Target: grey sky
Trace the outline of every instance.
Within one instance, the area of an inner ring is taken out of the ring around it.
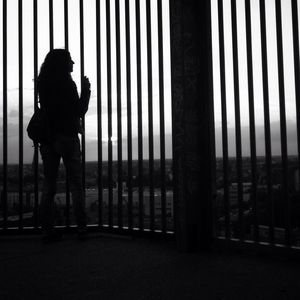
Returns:
[[[8,130],[10,150],[8,160],[12,163],[18,155],[18,103],[18,35],[17,18],[18,0],[9,0],[8,5],[8,103],[9,126]],[[97,135],[96,52],[96,39],[95,0],[84,0],[85,54],[85,74],[91,79],[92,93],[89,110],[86,116],[86,137],[87,145],[96,145]],[[33,110],[33,9],[31,0],[23,0],[24,69],[24,127],[26,127]],[[163,7],[164,74],[165,92],[165,125],[166,135],[171,135],[171,106],[169,21],[168,1],[162,1]],[[146,14],[145,1],[141,0],[141,41],[142,63],[142,93],[143,127],[145,158],[148,154],[148,142],[147,138],[148,132],[147,54],[146,41]],[[102,125],[102,133],[105,159],[107,135],[107,109],[106,32],[105,1],[100,1],[101,39],[102,45],[101,49]],[[80,91],[80,80],[79,1],[69,0],[69,46],[72,57],[75,62],[74,71],[72,75]],[[153,85],[153,102],[154,134],[159,135],[159,89],[157,23],[156,1],[151,1],[152,21],[151,19],[152,33]],[[133,156],[137,155],[137,104],[136,71],[135,6],[135,2],[130,0],[131,28],[131,61],[132,83],[132,108]],[[126,141],[127,131],[126,62],[124,1],[120,1],[121,35],[122,119],[123,124],[122,133]],[[49,50],[48,7],[49,0],[38,0],[38,13],[39,67]],[[114,1],[111,1],[111,22],[112,76],[113,141],[117,138],[116,93],[116,87],[115,16]],[[54,0],[54,48],[64,48],[63,0]],[[25,133],[25,141],[24,154],[26,159],[32,150],[27,146],[31,144]],[[95,151],[90,150],[87,146],[87,160],[96,160]],[[171,143],[167,147],[167,158],[171,155]],[[154,149],[155,157],[159,157],[159,146]],[[0,106],[1,130],[2,126],[2,100]],[[2,20],[0,30],[0,36],[2,44]],[[0,61],[0,69],[2,69],[2,61]],[[0,19],[3,13],[0,9]],[[113,155],[116,157],[116,150]],[[170,143],[170,139],[166,140]]]
[[[8,0],[8,70],[9,162],[15,162],[18,156],[18,55],[17,0]],[[84,0],[85,22],[85,74],[90,77],[92,88],[92,95],[90,107],[86,120],[87,160],[95,160],[97,132],[96,97],[96,77],[95,0]],[[295,142],[296,126],[292,38],[291,15],[291,0],[282,0],[282,12],[284,45],[285,85],[288,128],[289,154],[296,154],[297,146]],[[273,144],[273,154],[280,154],[280,147],[276,146],[280,142],[279,119],[279,109],[277,67],[275,15],[275,0],[266,0],[268,57],[269,61],[269,86]],[[257,130],[257,150],[259,155],[264,154],[263,114],[262,105],[263,101],[262,88],[260,42],[259,0],[251,0],[253,44],[253,62],[255,107]],[[239,60],[240,90],[243,151],[243,155],[249,155],[249,129],[246,50],[244,0],[237,0],[237,7]],[[24,124],[25,128],[33,109],[33,47],[32,0],[23,0],[24,14]],[[226,77],[230,155],[234,155],[235,138],[233,133],[235,125],[234,118],[234,99],[231,36],[230,0],[224,0],[224,21],[226,68]],[[221,154],[221,131],[219,60],[217,10],[217,0],[212,0],[212,21],[215,111],[216,131],[216,143],[217,155]],[[163,0],[164,32],[164,42],[166,121],[166,137],[167,156],[171,156],[171,105],[169,25],[168,0]],[[80,62],[79,43],[79,1],[69,0],[69,37],[70,49],[75,65],[73,76],[79,87]],[[142,71],[143,111],[143,124],[145,154],[147,158],[147,135],[148,125],[147,106],[148,102],[147,87],[146,26],[145,0],[141,0],[141,17]],[[154,122],[155,135],[159,134],[159,102],[157,40],[157,26],[156,1],[151,1],[152,15]],[[102,47],[101,51],[102,79],[102,128],[104,151],[104,160],[107,135],[106,92],[106,44],[105,1],[101,1],[101,35]],[[136,75],[135,27],[134,0],[130,0],[132,44],[132,90],[134,150],[134,156],[137,149],[136,134],[137,136]],[[48,0],[38,0],[39,14],[39,66],[43,60],[49,49],[48,10]],[[126,82],[124,1],[120,1],[121,8],[122,90],[124,148],[126,145]],[[53,0],[54,6],[54,47],[64,48],[63,23],[63,0]],[[113,71],[112,84],[113,124],[113,135],[115,140],[117,135],[116,118],[116,82]],[[115,52],[114,1],[111,0],[112,21],[111,25],[112,39],[112,71],[115,70]],[[30,161],[32,156],[32,144],[24,134],[25,142],[24,153],[25,161]],[[0,57],[2,57],[2,5],[0,5]],[[2,101],[0,101],[0,141],[2,138]],[[155,148],[155,156],[159,157],[159,149],[158,144]],[[2,160],[2,149],[0,149],[0,163]],[[123,154],[126,158],[126,149]],[[0,65],[2,71],[2,59]],[[0,85],[2,91],[2,79]]]
[[[286,115],[288,123],[288,146],[289,154],[296,154],[297,150],[297,144],[295,143],[296,133],[295,83],[294,81],[292,24],[291,5],[291,0],[281,0],[282,10],[283,38],[286,109]],[[280,142],[279,117],[278,71],[277,66],[277,49],[276,34],[275,11],[275,0],[266,0],[267,43],[268,59],[269,91],[271,129],[273,153],[277,155],[280,154]],[[251,0],[252,41],[253,63],[254,91],[255,113],[257,140],[257,150],[260,155],[264,154],[263,111],[263,99],[260,30],[259,0]],[[249,120],[248,89],[245,18],[245,2],[238,0],[237,5],[239,72],[241,114],[243,154],[249,156]],[[230,155],[235,155],[235,139],[232,133],[235,126],[234,109],[234,98],[233,75],[231,22],[230,0],[224,0],[224,23],[225,45],[226,77],[226,90],[229,138],[229,151]],[[220,132],[221,128],[221,103],[219,69],[218,25],[217,16],[218,12],[217,5],[217,0],[212,0],[212,24],[213,46],[214,76],[214,90],[216,133],[217,153],[221,154],[221,137]]]

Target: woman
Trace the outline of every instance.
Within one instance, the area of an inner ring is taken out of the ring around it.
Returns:
[[[54,197],[56,193],[56,185],[59,166],[62,157],[69,180],[75,214],[78,227],[78,236],[83,239],[86,235],[86,222],[85,203],[83,194],[81,158],[80,143],[78,135],[81,131],[80,120],[84,116],[88,109],[90,94],[90,84],[87,77],[83,77],[81,96],[78,96],[77,87],[71,76],[74,64],[68,51],[63,49],[53,49],[47,55],[41,67],[37,82],[37,88],[39,96],[40,107],[46,117],[48,130],[46,142],[41,143],[40,150],[43,162],[44,174],[44,179],[41,206],[41,221],[43,230],[45,234],[44,241],[54,241],[60,239],[61,235],[54,230]]]

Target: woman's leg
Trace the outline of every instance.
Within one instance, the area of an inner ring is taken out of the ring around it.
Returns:
[[[40,214],[41,222],[42,227],[46,234],[50,234],[53,230],[54,220],[54,213],[55,215],[54,206],[54,197],[56,193],[56,183],[60,160],[60,156],[54,149],[52,145],[41,145],[40,150],[43,162],[44,176],[42,195],[41,204]]]
[[[70,185],[70,189],[72,194],[72,198],[74,207],[74,211],[77,223],[79,229],[84,229],[86,226],[86,219],[85,202],[83,193],[82,176],[82,167],[81,158],[80,143],[78,138],[68,138],[66,137],[62,143],[62,148],[67,151],[63,151],[62,154],[63,159],[66,169],[67,175],[69,179]]]

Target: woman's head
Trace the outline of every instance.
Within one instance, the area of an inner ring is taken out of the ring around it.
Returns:
[[[68,51],[64,49],[53,49],[47,54],[43,63],[41,67],[38,81],[45,79],[47,80],[63,78],[68,77],[73,70],[73,65],[74,63],[71,58],[69,51]]]

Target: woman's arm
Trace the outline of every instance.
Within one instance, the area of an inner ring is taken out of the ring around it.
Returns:
[[[73,88],[74,94],[72,98],[75,98],[76,108],[77,115],[80,117],[83,117],[86,113],[88,109],[91,91],[90,90],[90,85],[89,81],[87,77],[84,77],[82,83],[82,89],[80,98],[79,98],[76,85],[73,81],[74,89]]]
[[[82,89],[81,94],[80,101],[82,104],[82,115],[83,117],[88,110],[89,103],[91,91],[90,88],[90,84],[89,79],[85,76],[82,81]]]

